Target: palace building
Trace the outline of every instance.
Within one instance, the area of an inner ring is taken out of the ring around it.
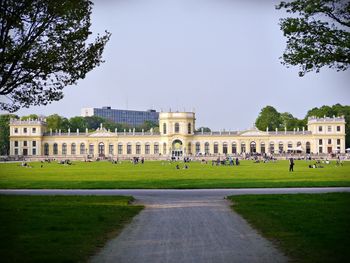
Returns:
[[[280,154],[290,152],[297,152],[307,154],[345,153],[345,121],[344,117],[323,118],[309,117],[306,129],[302,128],[291,131],[279,131],[259,130],[255,127],[244,131],[216,131],[211,132],[195,131],[195,112],[160,112],[159,117],[159,132],[152,131],[146,132],[136,132],[132,130],[107,130],[102,126],[96,130],[72,131],[65,132],[48,130],[44,119],[36,120],[19,120],[11,119],[10,124],[10,156],[25,156],[31,159],[52,158],[61,159],[114,158],[123,159],[141,155],[147,159],[161,159],[173,156],[206,156],[211,157],[249,153],[259,153]]]

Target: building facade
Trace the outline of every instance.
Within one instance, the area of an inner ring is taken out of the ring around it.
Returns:
[[[158,124],[159,113],[154,110],[141,111],[113,109],[109,106],[99,108],[81,108],[81,117],[94,116],[98,116],[112,121],[116,123],[127,124],[132,127],[136,127],[142,125],[146,121],[150,121]]]
[[[106,130],[103,126],[94,131],[70,131],[63,133],[59,131],[48,130],[45,120],[29,120],[25,121],[15,120],[10,120],[10,156],[26,156],[33,159],[48,158],[82,159],[91,158],[128,158],[136,156],[141,156],[151,159],[160,159],[172,156],[199,156],[214,157],[228,155],[235,155],[251,153],[267,153],[276,155],[295,151],[305,154],[316,154],[345,153],[345,117],[321,118],[312,117],[308,119],[307,130],[303,128],[292,131],[261,131],[255,128],[242,131],[195,132],[195,112],[160,112],[159,117],[159,132],[136,132],[132,130],[114,131]]]

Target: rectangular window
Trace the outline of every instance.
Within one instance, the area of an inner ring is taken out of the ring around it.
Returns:
[[[18,141],[15,141],[14,144],[15,147],[18,147]]]
[[[341,140],[339,139],[337,139],[337,145],[340,145],[341,144]]]
[[[318,129],[319,132],[322,132],[322,126],[319,126]]]
[[[327,130],[328,128],[328,132],[332,132],[332,126],[328,126]]]
[[[23,141],[23,146],[26,147],[27,147],[27,141]]]
[[[36,148],[33,148],[32,151],[32,155],[36,155]]]
[[[323,148],[321,147],[319,147],[319,153],[322,153],[323,152]]]
[[[36,128],[32,128],[32,133],[36,133]]]
[[[196,154],[200,153],[200,143],[196,143],[196,151],[195,149],[196,153]]]
[[[23,132],[26,133],[27,133],[27,128],[23,128]]]
[[[322,145],[323,141],[322,139],[319,139],[319,145]]]
[[[18,133],[18,128],[14,128],[14,133]]]
[[[328,144],[332,144],[332,140],[330,139],[328,139]]]
[[[118,146],[118,154],[121,154],[119,155],[123,154],[123,146],[124,145],[120,144]]]
[[[14,151],[14,154],[17,155],[18,155],[18,151],[17,147]]]
[[[218,152],[218,144],[214,144],[214,154],[217,154]]]
[[[340,132],[341,131],[341,127],[339,126],[337,126],[337,132]]]
[[[36,141],[32,141],[32,146],[35,147],[36,147]]]

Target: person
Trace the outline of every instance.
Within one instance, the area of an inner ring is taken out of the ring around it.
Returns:
[[[177,163],[176,168],[176,169],[180,169],[179,165]]]
[[[291,157],[289,160],[289,171],[291,172],[292,171],[293,173],[294,169],[293,171],[294,163],[294,159]]]

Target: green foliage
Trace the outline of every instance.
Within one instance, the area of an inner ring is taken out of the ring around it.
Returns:
[[[0,115],[0,155],[8,155],[9,153],[10,147],[9,138],[10,134],[9,123],[11,118],[17,119],[20,118],[16,115],[10,114],[6,114],[4,115]]]
[[[287,46],[282,58],[282,64],[295,66],[300,65],[299,76],[304,76],[306,72],[314,71],[319,72],[322,67],[326,66],[341,71],[348,69],[350,62],[350,2],[342,0],[294,0],[289,2],[282,2],[275,7],[278,9],[285,9],[287,13],[296,14],[297,16],[282,18],[280,21],[280,27],[287,39]]]
[[[256,127],[260,130],[266,130],[267,126],[270,131],[277,129],[276,128],[280,129],[281,128],[283,123],[282,120],[281,115],[274,107],[270,106],[267,106],[262,109],[257,118],[255,123]]]
[[[203,132],[211,132],[211,129],[208,127],[200,127],[196,129],[196,132],[201,132],[203,128]]]
[[[81,131],[85,131],[86,128],[88,128],[87,123],[84,117],[77,116],[69,119],[69,126],[71,130],[72,131],[76,131],[78,128]]]
[[[86,262],[91,255],[99,248],[105,245],[107,239],[111,237],[112,232],[114,237],[123,227],[128,222],[143,208],[140,206],[135,206],[127,204],[134,198],[125,196],[20,196],[3,196],[0,196],[0,205],[1,209],[0,214],[1,221],[0,228],[0,254],[2,262]]]
[[[336,104],[332,106],[327,106],[325,105],[319,108],[316,107],[312,109],[307,112],[306,118],[312,116],[321,117],[328,116],[326,117],[340,116],[344,115],[346,123],[345,125],[346,141],[346,147],[350,147],[350,106],[338,104]]]
[[[57,130],[61,130],[63,132],[67,132],[67,131],[69,127],[69,123],[68,119],[61,116],[57,114],[54,114],[47,117],[46,116],[47,127],[48,129],[52,129],[53,131]]]
[[[173,189],[230,188],[282,187],[333,187],[350,186],[350,162],[344,162],[344,166],[337,167],[335,161],[321,169],[310,169],[307,165],[315,163],[296,160],[293,174],[288,171],[289,163],[285,160],[272,163],[255,163],[243,160],[239,166],[212,166],[211,163],[205,164],[194,162],[188,164],[189,169],[175,169],[177,163],[181,168],[185,167],[182,162],[169,163],[165,161],[147,161],[142,165],[133,165],[128,159],[118,164],[112,164],[108,162],[75,162],[70,166],[66,166],[55,163],[44,163],[41,169],[41,162],[30,162],[31,168],[22,167],[17,163],[0,163],[0,188],[18,188],[69,189],[112,189],[116,188],[127,189],[146,188],[157,189],[164,189],[169,188]]]
[[[349,233],[350,229],[350,193],[328,193],[326,194],[305,194],[263,195],[252,195],[232,196],[228,198],[233,201],[233,209],[240,214],[263,235],[271,240],[282,249],[291,262],[348,262],[350,255],[350,237]]]
[[[299,119],[294,117],[291,113],[285,112],[286,113],[281,113],[281,119],[282,121],[281,128],[287,127],[287,130],[291,130],[307,126],[307,120],[305,119]]]
[[[39,116],[35,114],[31,114],[27,116],[23,116],[19,119],[24,120],[30,120],[28,119],[36,120],[40,117]]]
[[[63,98],[62,88],[68,85],[76,84],[79,79],[84,79],[86,74],[101,63],[103,50],[110,37],[110,33],[106,32],[102,37],[98,35],[90,44],[87,40],[91,40],[90,21],[92,2],[88,0],[63,1],[35,0],[30,1],[22,0],[2,0],[0,4],[0,51],[0,94],[8,98],[9,102],[0,101],[0,108],[10,112],[16,111],[20,108],[32,105],[44,105]]]

